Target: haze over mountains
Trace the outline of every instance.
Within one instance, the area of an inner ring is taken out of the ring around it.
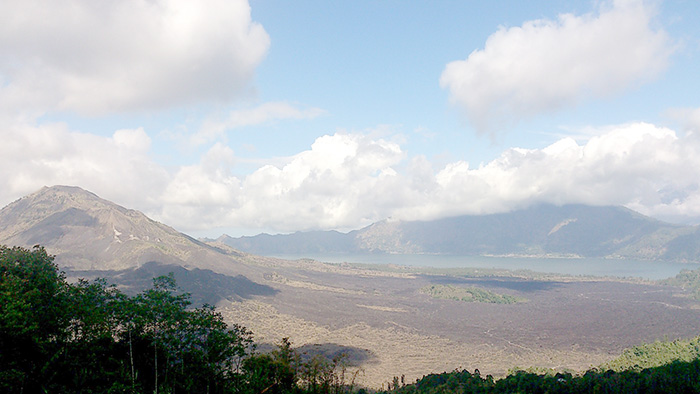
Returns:
[[[580,205],[539,205],[526,209],[508,213],[477,216],[462,216],[429,221],[381,221],[359,230],[343,233],[332,231],[302,232],[283,235],[260,234],[256,236],[234,238],[224,235],[216,240],[239,250],[263,255],[335,253],[373,253],[530,256],[535,257],[600,257],[684,261],[697,260],[700,256],[700,233],[697,226],[683,226],[664,223],[622,207],[595,207]]]
[[[276,235],[262,234],[250,237],[233,238],[223,234],[214,242],[202,242],[148,218],[142,213],[116,205],[78,187],[56,186],[43,188],[0,209],[0,244],[31,246],[39,244],[56,254],[59,265],[76,270],[100,269],[105,270],[129,269],[151,261],[188,267],[211,268],[239,263],[248,253],[263,255],[346,253],[485,255],[547,257],[601,257],[677,261],[696,261],[700,259],[700,232],[697,226],[684,226],[665,223],[621,207],[595,207],[580,205],[540,205],[508,213],[477,216],[462,216],[429,221],[410,222],[385,220],[352,232],[321,231]]]

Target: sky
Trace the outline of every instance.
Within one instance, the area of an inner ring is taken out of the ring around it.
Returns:
[[[352,231],[381,220],[427,220],[456,215],[502,213],[538,204],[620,205],[661,220],[686,224],[700,224],[700,5],[695,1],[561,1],[434,1],[110,0],[3,0],[0,7],[0,207],[49,185],[76,185],[198,238],[316,230]]]

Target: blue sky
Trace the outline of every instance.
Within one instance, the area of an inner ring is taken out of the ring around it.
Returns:
[[[5,142],[0,148],[1,206],[50,184],[76,185],[195,236],[235,235],[321,229],[351,230],[382,219],[424,220],[452,215],[502,212],[539,203],[621,205],[664,220],[697,224],[700,217],[700,48],[700,6],[695,1],[515,1],[471,2],[206,0],[104,1],[73,0],[68,2],[10,1],[0,4],[0,134]]]

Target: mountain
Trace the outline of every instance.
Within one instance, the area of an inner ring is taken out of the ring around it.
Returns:
[[[525,209],[502,214],[460,216],[429,221],[382,221],[349,233],[315,232],[274,235],[262,234],[257,236],[236,238],[222,236],[217,241],[246,252],[266,255],[316,253],[371,253],[485,255],[547,256],[576,257],[611,257],[659,260],[697,260],[700,256],[700,232],[697,227],[673,225],[647,217],[623,207],[572,205],[538,205]]]
[[[298,232],[291,234],[282,234],[278,235],[262,234],[254,236],[246,236],[238,238],[232,238],[227,235],[223,235],[215,240],[219,244],[227,245],[237,250],[256,251],[262,251],[268,255],[294,254],[313,253],[345,253],[358,251],[354,239],[347,234],[334,231],[313,231],[309,232]],[[210,243],[212,240],[204,240]]]
[[[145,263],[154,261],[163,264],[173,264],[185,267],[214,268],[234,265],[246,256],[242,253],[205,244],[147,217],[143,213],[125,208],[101,198],[92,193],[77,187],[63,186],[45,187],[30,195],[19,199],[0,210],[0,244],[29,247],[36,245],[44,246],[49,253],[56,255],[56,262],[62,269],[83,270],[120,270],[138,267]]]
[[[375,253],[481,255],[614,257],[656,260],[697,261],[700,257],[700,231],[698,227],[674,225],[658,221],[622,207],[596,207],[581,205],[538,205],[522,210],[501,214],[460,216],[429,221],[407,221],[385,220],[349,233],[333,231],[300,232],[283,235],[262,234],[252,237],[233,238],[223,235],[215,243],[198,241],[148,217],[142,213],[119,206],[78,187],[54,186],[45,188],[11,203],[0,211],[0,244],[24,246],[42,245],[56,257],[56,261],[62,269],[81,270],[120,270],[138,267],[152,261],[190,268],[227,269],[249,258],[248,253],[265,255],[343,253]]]

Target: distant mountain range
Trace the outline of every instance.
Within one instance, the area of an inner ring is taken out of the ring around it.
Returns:
[[[685,226],[669,224],[647,217],[623,207],[572,205],[559,206],[539,205],[527,209],[499,214],[453,217],[430,221],[399,221],[385,220],[349,233],[330,231],[300,232],[282,235],[262,234],[250,237],[234,238],[224,235],[215,240],[245,252],[266,255],[344,253],[440,254],[551,257],[600,257],[680,261],[700,261],[700,232],[697,226]]]
[[[256,236],[235,238],[224,235],[215,240],[196,240],[148,217],[140,212],[122,207],[77,187],[55,186],[43,188],[0,209],[0,244],[26,246],[41,245],[56,256],[56,262],[65,270],[121,270],[137,268],[146,263],[153,262],[239,274],[250,268],[245,259],[260,258],[252,255],[284,255],[360,253],[481,255],[548,257],[602,257],[678,261],[700,261],[700,230],[698,226],[684,226],[665,223],[621,207],[596,207],[581,205],[540,205],[508,213],[474,216],[461,216],[429,221],[408,221],[384,220],[361,229],[345,233],[334,231],[300,232],[282,235],[261,234]]]

